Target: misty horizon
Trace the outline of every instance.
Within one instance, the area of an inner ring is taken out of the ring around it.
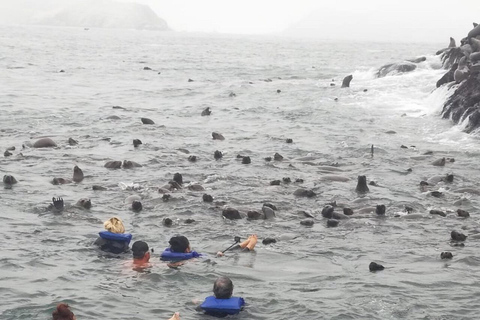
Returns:
[[[387,4],[380,1],[372,0],[360,3],[349,0],[340,1],[336,3],[319,3],[310,0],[296,1],[263,1],[258,4],[252,1],[232,2],[226,3],[216,0],[197,2],[191,0],[183,1],[181,8],[176,1],[168,0],[155,1],[151,0],[104,0],[100,1],[80,0],[45,0],[41,1],[27,0],[5,0],[0,3],[0,24],[33,24],[61,26],[102,27],[170,30],[180,32],[191,32],[254,35],[270,35],[291,38],[303,38],[348,41],[399,42],[413,42],[448,43],[449,37],[453,37],[457,42],[466,35],[476,18],[475,13],[480,11],[480,4],[469,1],[460,1],[457,6],[467,6],[470,10],[462,10],[453,13],[447,0],[437,1],[435,5],[410,1],[391,1]],[[133,7],[140,8],[141,14],[131,14]],[[145,12],[151,9],[157,15],[158,20]],[[103,21],[98,23],[101,11],[104,16]],[[126,7],[130,2],[129,9],[117,10],[121,7]],[[127,22],[129,13],[134,21]],[[95,21],[98,25],[91,25],[90,21]]]

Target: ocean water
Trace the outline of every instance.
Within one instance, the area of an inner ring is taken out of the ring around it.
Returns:
[[[68,302],[79,319],[167,319],[177,310],[183,319],[210,319],[196,311],[194,301],[210,295],[214,279],[223,274],[234,281],[234,294],[245,298],[248,307],[233,319],[476,319],[478,311],[479,241],[477,237],[479,196],[455,191],[461,188],[477,188],[479,140],[438,115],[449,92],[445,88],[435,89],[435,83],[443,74],[439,58],[433,55],[443,44],[416,44],[307,41],[276,38],[92,29],[2,26],[0,30],[0,149],[16,146],[12,156],[0,158],[0,172],[14,175],[19,184],[0,190],[0,236],[0,319],[48,319],[57,302]],[[104,221],[113,216],[121,217],[135,240],[145,240],[154,250],[152,268],[141,273],[129,269],[130,253],[112,259],[92,246]],[[187,236],[194,249],[207,256],[171,270],[158,257],[175,233]],[[178,171],[186,181],[201,183],[216,202],[211,204],[202,202],[202,193],[185,189],[172,193],[170,202],[163,202],[157,188],[168,182]],[[236,208],[242,213],[260,209],[265,201],[277,205],[276,219],[257,221],[221,219],[223,204]],[[376,78],[374,74],[381,65],[425,55],[427,59],[412,73]],[[214,253],[229,246],[237,234],[244,239],[255,232],[260,240],[254,253],[231,253],[216,259]],[[320,213],[325,204],[336,200],[339,212],[346,206],[356,213],[335,228],[328,228]],[[81,198],[91,198],[91,210],[72,208],[57,216],[45,210],[53,196],[73,204]],[[51,185],[53,177],[71,178],[75,164],[84,171],[86,178],[79,184]],[[103,167],[109,160],[132,160],[142,164],[142,168],[110,170]],[[437,183],[422,191],[420,181],[449,173],[455,176],[453,184]],[[378,183],[365,195],[357,195],[355,188],[358,174]],[[27,146],[44,135],[53,138],[59,146],[53,149],[35,149]],[[133,213],[123,201],[132,194],[142,195],[144,211]],[[449,241],[452,229],[469,235],[463,247]],[[296,188],[312,188],[318,196],[311,198],[294,197]],[[316,216],[313,227],[303,227],[301,209]],[[380,203],[387,207],[385,218],[366,211]],[[385,265],[385,270],[371,274],[367,268],[371,260]],[[442,167],[431,166],[432,161],[444,157],[456,159]],[[468,220],[456,217],[458,207],[472,213]],[[293,183],[270,186],[270,181],[290,177]],[[351,88],[340,88],[342,79],[352,73]],[[429,215],[431,208],[447,211],[447,217]],[[236,154],[251,156],[252,164],[243,165]],[[455,258],[446,261],[439,258],[442,251],[451,251]],[[350,179],[346,183],[327,180],[331,174]],[[223,133],[225,141],[212,140],[211,132]],[[276,244],[262,245],[261,239],[274,236]],[[154,120],[156,125],[141,125],[141,116]],[[213,151],[222,150],[224,158],[215,162]],[[264,161],[278,152],[284,161]],[[171,228],[161,223],[167,216],[175,221]],[[93,184],[108,187],[108,191],[92,191]],[[213,110],[209,117],[199,115],[206,106]],[[440,199],[428,194],[435,189],[444,193]],[[140,139],[144,144],[134,149],[132,139]],[[405,214],[405,205],[414,208],[413,216]],[[80,142],[75,147],[67,144],[70,137]],[[187,160],[189,154],[199,157],[194,164]],[[124,186],[137,184],[135,191]]]

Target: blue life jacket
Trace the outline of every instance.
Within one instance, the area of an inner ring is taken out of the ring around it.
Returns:
[[[121,234],[109,232],[110,231],[102,231],[98,233],[102,239],[109,240],[117,241],[122,242],[126,242],[128,246],[132,238],[132,235],[128,233]]]
[[[170,248],[166,248],[162,253],[161,256],[161,260],[172,261],[188,260],[189,259],[196,258],[200,257],[200,254],[195,251],[191,251],[190,253],[182,253],[172,252]]]
[[[218,299],[213,296],[208,296],[205,300],[200,306],[206,313],[215,315],[222,314],[226,314],[231,315],[239,313],[242,309],[245,304],[244,299],[239,297],[232,297],[228,299]]]

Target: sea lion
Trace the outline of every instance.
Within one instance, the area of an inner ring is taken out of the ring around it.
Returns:
[[[261,213],[257,211],[248,211],[247,214],[247,218],[250,220],[254,220],[265,219],[265,216]]]
[[[203,202],[211,203],[214,200],[212,196],[207,194],[203,194],[202,198]]]
[[[238,210],[237,210],[233,208],[228,207],[223,210],[222,215],[225,218],[231,220],[241,219],[242,218]]]
[[[50,182],[54,185],[67,184],[73,183],[72,182],[72,181],[68,179],[60,178],[52,178],[54,179]]]
[[[457,231],[453,230],[451,233],[451,239],[454,241],[464,241],[466,240],[467,236],[462,233],[461,233]]]
[[[471,216],[470,215],[469,212],[461,209],[459,209],[457,211],[457,215],[460,217],[466,218]]]
[[[91,200],[86,198],[81,198],[83,199],[78,200],[76,204],[77,207],[81,207],[86,209],[90,209],[92,205],[91,202]]]
[[[92,190],[97,191],[104,191],[109,190],[105,187],[97,185],[93,185],[92,188]]]
[[[433,166],[445,166],[446,160],[445,158],[441,158],[441,159],[436,160],[433,162],[432,163]]]
[[[192,191],[200,192],[201,191],[205,191],[205,188],[198,183],[193,183],[189,185],[188,184],[187,188]]]
[[[377,262],[371,262],[369,265],[369,269],[371,272],[384,270],[384,266],[376,263]]]
[[[270,182],[270,185],[275,186],[277,186],[281,184],[281,181],[279,180],[274,180]]]
[[[273,210],[277,210],[277,208],[274,204],[270,203],[266,202],[268,203],[263,203],[263,206],[271,208]]]
[[[6,185],[12,185],[17,183],[17,180],[13,177],[15,176],[9,175],[4,175],[3,179],[3,183]]]
[[[327,222],[327,227],[337,227],[339,223],[339,220],[333,219],[328,219]]]
[[[138,139],[134,139],[133,142],[133,144],[135,148],[142,144],[142,141]]]
[[[148,125],[152,124],[152,125],[156,123],[152,120],[148,118],[141,118],[142,123],[145,124],[150,124]]]
[[[285,158],[283,156],[278,153],[275,153],[273,159],[276,161],[281,161]]]
[[[197,161],[197,157],[194,155],[192,155],[188,157],[188,161],[192,162],[196,162]]]
[[[277,239],[271,238],[265,238],[262,242],[263,245],[266,245],[278,242],[275,240]]]
[[[267,206],[263,206],[262,209],[263,214],[265,219],[270,219],[275,217],[276,216],[274,210],[271,208]]]
[[[248,156],[246,156],[242,158],[242,164],[250,164],[251,162],[251,158]]]
[[[49,206],[47,208],[48,211],[51,211],[55,213],[61,213],[64,209],[64,203],[63,198],[57,198],[53,197],[52,200],[52,204],[49,204]]]
[[[175,173],[173,177],[173,181],[177,182],[180,185],[184,184],[183,183],[183,176],[179,173]]]
[[[134,200],[132,203],[131,208],[134,212],[140,212],[143,208],[143,207],[142,203],[138,200]]]
[[[472,54],[473,52],[477,53],[475,52],[480,52],[480,40],[479,40],[475,38],[470,38],[470,44],[473,50]]]
[[[356,189],[355,189],[357,193],[364,193],[369,192],[369,189],[366,182],[366,176],[362,175],[364,176],[358,176],[357,184]]]
[[[312,219],[306,219],[301,221],[300,220],[300,224],[305,226],[309,226],[310,227],[314,225],[314,220]]]
[[[301,197],[306,197],[311,198],[316,196],[315,192],[311,190],[300,188],[294,192],[295,197],[296,196]]]
[[[107,168],[113,169],[117,169],[121,168],[122,164],[122,161],[107,161],[109,162],[105,163],[104,167]]]
[[[68,141],[69,145],[74,146],[72,145],[77,145],[78,143],[79,142],[73,139],[74,138],[69,138]]]
[[[351,75],[349,75],[345,77],[342,82],[342,86],[340,87],[344,88],[349,87],[350,83],[353,78],[353,76]]]
[[[207,116],[211,115],[211,111],[209,107],[206,108],[202,111],[201,116]]]
[[[454,48],[456,47],[456,43],[454,38],[452,37],[450,37],[450,42],[448,48]]]
[[[221,134],[216,132],[212,132],[212,136],[213,140],[225,140],[224,136]]]
[[[353,211],[351,208],[343,208],[343,213],[348,216],[353,215],[354,212]]]
[[[217,150],[214,152],[214,159],[217,160],[221,159],[223,156],[222,152]]]
[[[430,210],[430,214],[434,215],[438,215],[444,217],[446,217],[447,216],[445,212],[438,210]]]
[[[78,183],[82,181],[84,179],[84,175],[82,170],[77,166],[74,166],[73,172],[74,170],[73,177],[73,181]]]
[[[125,160],[124,160],[122,165],[123,165],[124,170],[125,169],[130,169],[136,167],[141,167],[143,166],[133,161],[127,160],[129,161]]]
[[[377,205],[376,208],[376,214],[379,215],[385,215],[386,209],[385,205]]]
[[[453,254],[450,252],[442,252],[440,256],[442,260],[443,259],[451,259],[453,258]]]
[[[387,76],[388,74],[393,73],[403,73],[410,72],[416,69],[417,68],[416,64],[409,62],[402,62],[402,63],[383,65],[378,71],[376,75],[378,78]]]
[[[480,27],[477,23],[477,27],[476,25],[468,34],[468,37],[471,38],[475,37],[479,35],[480,35]]]
[[[334,211],[334,210],[333,206],[329,205],[326,205],[322,210],[321,214],[324,218],[328,218],[328,219],[332,218]]]
[[[33,144],[34,149],[35,148],[42,148],[57,147],[57,145],[52,139],[48,138],[42,138],[38,140]]]
[[[289,138],[287,138],[286,141],[286,143],[290,144],[293,143],[293,139]]]

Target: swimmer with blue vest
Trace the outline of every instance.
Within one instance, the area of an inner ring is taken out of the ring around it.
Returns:
[[[99,232],[99,238],[95,241],[95,245],[99,246],[102,251],[117,254],[124,253],[129,251],[129,244],[133,236],[129,233],[125,233],[125,228],[121,219],[116,217],[113,217],[108,220],[104,222],[105,231]]]
[[[220,277],[216,279],[213,287],[213,291],[214,295],[206,298],[201,305],[197,307],[197,311],[202,311],[209,315],[219,317],[225,317],[231,315],[238,314],[244,308],[245,302],[243,298],[239,297],[232,297],[234,287],[232,281],[227,277]]]
[[[170,246],[163,251],[161,255],[161,260],[167,261],[180,262],[194,258],[200,257],[201,255],[195,251],[191,249],[189,241],[185,236],[173,236],[169,241]]]
[[[217,257],[223,257],[226,251],[229,250],[236,250],[234,249],[245,251],[253,251],[258,241],[258,238],[256,234],[252,234],[254,235],[249,236],[247,240],[244,241],[237,245],[235,244],[241,241],[239,237],[235,237],[235,239],[236,243],[226,250],[217,252]]]

